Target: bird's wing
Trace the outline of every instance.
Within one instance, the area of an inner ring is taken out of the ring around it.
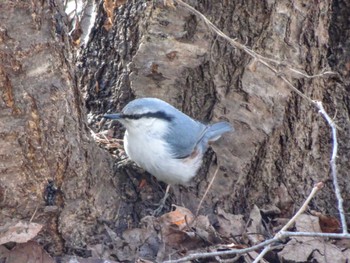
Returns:
[[[208,143],[211,141],[214,141],[220,138],[222,134],[228,132],[233,131],[233,128],[230,123],[226,122],[221,122],[210,125],[205,125],[198,122],[189,124],[183,123],[179,126],[174,126],[183,128],[175,130],[173,128],[167,135],[166,140],[170,145],[175,158],[181,159],[190,156],[196,148],[202,152],[206,151],[208,147]]]
[[[201,123],[190,119],[185,118],[180,120],[176,119],[171,121],[175,122],[173,126],[172,124],[169,129],[167,134],[165,135],[165,139],[170,146],[173,157],[179,159],[185,158],[191,155],[195,148],[198,142],[198,139],[203,136],[207,127]]]

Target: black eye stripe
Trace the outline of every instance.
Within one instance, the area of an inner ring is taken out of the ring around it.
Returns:
[[[120,116],[124,119],[133,119],[150,118],[156,118],[165,120],[171,122],[173,118],[173,116],[169,115],[162,111],[158,111],[156,112],[151,112],[140,114],[123,114]]]

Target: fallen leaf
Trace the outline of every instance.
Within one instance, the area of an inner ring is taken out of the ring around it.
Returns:
[[[29,241],[29,242],[21,244],[16,245],[10,252],[7,259],[6,263],[55,263],[55,262],[47,252],[39,245],[35,242],[33,241]]]
[[[328,216],[316,211],[311,211],[312,215],[317,216],[319,219],[320,229],[321,227],[322,232],[327,233],[339,233],[341,232],[341,228],[340,223],[338,219],[332,216]]]
[[[151,227],[154,223],[155,218],[149,216],[147,222],[143,222],[142,228],[138,228],[128,229],[123,232],[122,237],[116,237],[113,243],[113,247],[112,251],[116,258],[118,262],[122,262],[126,261],[130,262],[135,260],[135,258],[144,258],[146,259],[155,258],[159,249],[161,243],[158,237],[158,234],[154,227]]]
[[[204,241],[208,244],[217,244],[222,242],[222,241],[219,234],[217,233],[215,229],[211,224],[208,217],[206,216],[201,215],[196,218],[192,227],[196,232],[200,239]]]
[[[218,209],[217,215],[218,223],[218,231],[222,236],[226,237],[239,236],[243,234],[245,223],[243,219],[243,215],[236,215],[228,213],[226,213],[223,209],[219,208]]]
[[[249,240],[252,244],[253,245],[257,244],[261,242],[265,239],[263,235],[264,228],[262,224],[262,217],[259,209],[255,204],[251,212],[250,213],[250,223],[247,229],[248,231],[248,236],[247,236]]]
[[[0,244],[8,243],[9,242],[24,243],[32,239],[39,233],[43,226],[39,224],[30,222],[32,223],[25,222],[19,221],[21,222],[13,222],[7,223],[4,225],[0,227]]]
[[[182,230],[187,227],[187,225],[191,224],[193,222],[194,216],[190,210],[186,208],[179,206],[174,206],[175,210],[170,212],[163,215],[159,218],[160,225],[163,229],[164,228],[170,225],[176,225],[178,228],[178,230]]]

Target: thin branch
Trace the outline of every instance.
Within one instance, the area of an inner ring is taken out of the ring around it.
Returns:
[[[31,223],[35,216],[38,209],[39,205],[37,205],[33,214],[29,221],[29,223]]]
[[[237,254],[242,254],[259,249],[265,247],[265,246],[275,242],[279,240],[277,238],[273,238],[265,241],[257,245],[248,248],[242,249],[233,249],[226,251],[213,252],[203,253],[195,253],[185,257],[179,259],[166,261],[163,263],[175,263],[187,261],[202,258],[206,258],[211,257],[228,255]]]
[[[287,237],[299,237],[297,236],[304,237],[320,237],[325,238],[344,239],[350,239],[350,234],[348,233],[327,233],[309,232],[296,232],[284,231],[280,231],[280,236],[284,238]]]
[[[321,181],[314,186],[314,187],[308,197],[304,202],[303,204],[297,212],[287,223],[275,236],[275,238],[280,239],[282,239],[281,232],[286,231],[297,219],[307,208],[309,203],[319,190],[321,190],[324,186],[324,185]],[[270,252],[271,246],[271,244],[270,244],[264,248],[260,253],[257,258],[252,262],[254,263],[258,263],[269,250]]]
[[[203,196],[200,201],[196,211],[196,216],[198,216],[199,210],[202,204],[202,203],[206,196],[213,183],[215,179],[219,169],[219,165],[218,165],[216,170],[215,171],[213,176]]]
[[[319,110],[319,113],[322,114],[331,128],[332,132],[333,146],[331,158],[330,162],[331,166],[331,172],[336,196],[338,203],[338,210],[339,210],[343,234],[348,233],[346,220],[343,206],[343,202],[337,177],[337,173],[336,160],[338,150],[337,135],[337,131],[336,126],[334,122],[326,112],[323,106],[322,102],[316,101],[315,102],[315,103]]]
[[[302,76],[305,78],[310,79],[314,78],[323,77],[325,75],[340,75],[336,72],[330,71],[325,71],[321,73],[313,75],[309,75],[302,72],[293,68],[289,67],[288,68],[289,70]]]
[[[300,208],[297,212],[288,222],[277,234],[277,236],[280,232],[285,231],[293,224],[296,220],[307,208],[309,203],[319,190],[321,190],[324,186],[325,185],[321,182],[318,182],[313,188],[311,192],[308,197]]]
[[[257,245],[248,248],[242,249],[234,249],[226,251],[213,252],[203,253],[196,253],[174,260],[169,260],[163,263],[176,263],[183,262],[196,259],[203,258],[222,256],[236,254],[242,254],[250,252],[256,250],[274,243],[281,240],[276,236],[273,238],[265,241]],[[285,238],[295,236],[319,237],[328,238],[341,238],[350,239],[350,234],[323,233],[303,232],[298,232],[280,231],[280,238]]]
[[[254,261],[253,262],[253,263],[257,263],[262,259],[264,255],[272,249],[271,244],[270,244],[265,247],[264,248],[258,256],[259,257],[256,257]]]

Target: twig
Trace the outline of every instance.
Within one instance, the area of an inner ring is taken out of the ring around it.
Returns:
[[[321,190],[324,186],[324,185],[321,181],[314,186],[314,187],[308,197],[300,208],[297,212],[285,225],[275,236],[275,238],[280,239],[282,239],[281,232],[286,231],[297,219],[307,208],[309,203],[319,190]],[[253,262],[254,263],[256,263],[260,261],[263,257],[271,248],[271,244],[269,244],[262,250],[258,256]]]
[[[262,259],[264,255],[272,249],[271,244],[270,244],[265,247],[264,248],[260,253],[255,259],[253,262],[253,263],[257,263]]]
[[[257,245],[248,248],[242,249],[233,249],[226,251],[213,252],[201,253],[195,253],[179,259],[166,261],[163,263],[175,263],[187,261],[202,258],[206,258],[211,257],[228,255],[237,254],[242,254],[259,249],[265,246],[275,242],[279,240],[277,238],[273,238],[265,241]]]
[[[95,133],[91,128],[90,130],[91,134],[93,138],[95,141],[96,142],[104,145],[106,149],[110,150],[111,149],[123,149],[123,148],[119,142],[123,142],[123,139],[109,138],[104,134],[104,132]]]
[[[215,179],[219,169],[219,165],[218,165],[216,170],[215,171],[213,176],[203,196],[200,201],[196,211],[196,216],[198,216],[199,210],[202,204],[202,203],[206,196],[213,183]]]
[[[302,213],[306,210],[309,203],[319,190],[320,190],[324,187],[324,183],[320,182],[313,187],[313,188],[311,192],[308,197],[300,208],[297,212],[288,222],[279,232],[284,231],[286,231],[296,220]],[[277,234],[278,236],[278,233]]]
[[[35,216],[38,209],[39,205],[37,205],[33,214],[29,221],[29,223],[31,223]]]
[[[281,237],[285,238],[286,237],[300,236],[301,237],[316,237],[329,238],[340,239],[344,238],[346,239],[350,239],[350,234],[348,233],[327,233],[309,232],[296,232],[284,231],[280,231],[280,233]]]
[[[331,172],[336,196],[338,203],[338,209],[340,214],[340,218],[342,226],[342,230],[344,234],[348,233],[346,220],[343,206],[343,202],[337,177],[337,173],[336,160],[338,150],[337,135],[337,131],[336,126],[334,122],[326,112],[323,106],[322,102],[316,101],[315,102],[315,103],[319,110],[319,113],[322,114],[331,128],[332,132],[333,145],[331,158],[330,162],[331,166]]]

